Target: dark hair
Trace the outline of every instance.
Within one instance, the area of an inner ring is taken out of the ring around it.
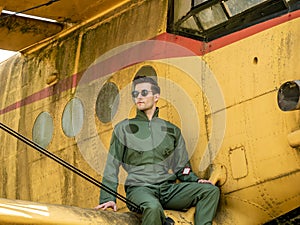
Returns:
[[[139,76],[135,77],[132,83],[133,89],[134,89],[137,84],[144,83],[150,83],[151,85],[151,90],[153,93],[154,94],[158,94],[156,93],[160,94],[160,87],[159,87],[157,82],[155,80],[148,76]]]

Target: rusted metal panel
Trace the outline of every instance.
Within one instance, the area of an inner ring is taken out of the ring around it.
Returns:
[[[83,1],[79,0],[67,1],[60,0],[49,5],[34,9],[27,12],[27,14],[55,20],[61,22],[77,23],[93,17],[99,14],[103,14],[108,11],[130,1],[128,0],[87,0]],[[14,1],[8,0],[0,0],[0,6],[3,6],[4,10],[7,10],[15,12],[23,11],[24,10],[47,3],[47,0],[36,0],[20,1],[16,4]]]
[[[31,19],[18,16],[11,16],[3,19],[3,17],[8,15],[2,13],[2,20],[0,16],[0,48],[8,50],[17,51],[36,43],[62,31],[65,27],[69,27],[97,16],[103,15],[109,11],[115,9],[129,1],[130,0],[115,0],[81,1],[77,0],[75,1],[58,1],[51,4],[40,7],[24,12],[26,14],[43,18],[51,19],[57,21],[57,23],[44,21],[37,19]],[[12,1],[2,0],[0,2],[0,9],[2,9],[14,12],[19,12],[41,5],[45,4],[45,1],[39,0],[22,1],[16,4]],[[68,24],[68,26],[64,25]]]
[[[17,16],[12,16],[4,18],[7,15],[3,14],[0,17],[0,48],[13,51],[18,51],[26,47],[36,43],[57,33],[63,30],[63,24],[54,23],[28,18]]]

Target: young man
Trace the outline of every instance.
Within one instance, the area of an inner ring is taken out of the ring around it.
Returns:
[[[166,218],[163,209],[183,210],[194,206],[196,207],[195,220],[195,225],[207,225],[212,223],[217,207],[219,199],[219,189],[208,180],[199,179],[192,171],[185,145],[180,129],[174,125],[158,117],[159,110],[156,106],[160,96],[160,89],[156,81],[149,77],[136,77],[133,82],[133,89],[132,96],[137,109],[137,114],[135,118],[125,120],[116,125],[113,133],[108,157],[104,173],[103,184],[111,188],[116,191],[118,184],[118,176],[120,164],[122,165],[128,174],[125,185],[126,197],[131,201],[140,206],[142,213],[142,225],[161,225],[166,223]],[[100,195],[100,204],[95,208],[104,210],[108,208],[117,209],[115,196],[101,190]],[[174,183],[177,179],[181,181],[180,183]]]

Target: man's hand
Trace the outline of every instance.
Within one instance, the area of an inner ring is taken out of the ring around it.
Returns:
[[[212,184],[213,186],[213,183],[209,180],[200,179],[199,178],[198,183],[203,183]]]
[[[108,208],[112,208],[114,212],[115,211],[116,213],[117,209],[117,206],[115,202],[114,201],[110,201],[99,205],[95,207],[96,210],[103,209],[101,210],[106,210]]]

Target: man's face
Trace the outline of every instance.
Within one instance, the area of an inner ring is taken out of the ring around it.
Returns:
[[[138,96],[134,98],[134,101],[138,110],[145,111],[150,110],[156,108],[156,103],[158,100],[159,94],[157,94],[153,95],[151,88],[151,84],[149,83],[140,83],[135,86],[135,91],[139,92],[138,93]],[[146,93],[145,92],[144,90],[147,90],[148,92],[149,93],[145,96],[142,95],[142,92]]]

